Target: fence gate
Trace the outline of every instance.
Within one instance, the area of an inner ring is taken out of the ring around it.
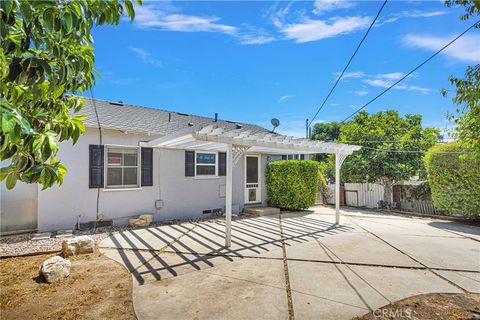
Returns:
[[[346,205],[348,206],[352,206],[356,207],[359,206],[358,199],[359,198],[358,191],[356,190],[346,190],[345,188],[345,197]]]

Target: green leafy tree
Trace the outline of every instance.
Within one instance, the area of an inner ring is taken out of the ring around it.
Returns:
[[[472,66],[468,66],[463,79],[451,76],[449,77],[449,81],[456,87],[456,91],[452,101],[458,106],[455,114],[450,114],[449,118],[455,121],[455,131],[460,143],[465,147],[472,151],[469,155],[475,159],[480,159],[480,64]],[[480,1],[476,0],[449,0],[444,3],[450,7],[454,5],[459,5],[465,7],[465,14],[459,17],[462,20],[467,20],[471,18],[478,18],[480,15]],[[447,90],[443,89],[442,93],[445,97],[447,94]],[[480,24],[477,24],[476,28],[480,28]]]
[[[327,141],[335,141],[339,140],[341,123],[339,122],[332,122],[328,123],[316,123],[313,128],[310,139],[314,140]],[[319,154],[315,155],[315,160],[322,162],[326,162],[328,159],[328,154]]]
[[[364,146],[361,150],[348,157],[342,167],[342,180],[352,182],[364,182],[381,183],[384,187],[384,206],[391,206],[392,185],[400,181],[409,179],[416,175],[420,174],[423,169],[422,154],[439,141],[439,130],[432,128],[422,128],[420,115],[412,115],[408,114],[402,117],[395,111],[389,110],[370,115],[366,112],[361,112],[356,115],[353,120],[342,125],[339,141]]]
[[[81,108],[84,102],[82,98],[73,95],[89,89],[94,83],[97,73],[94,67],[93,39],[90,32],[93,27],[106,24],[117,25],[125,11],[133,21],[134,15],[133,3],[129,0],[114,1],[86,0],[69,1],[65,0],[46,1],[36,0],[0,0],[0,93],[1,123],[0,160],[7,160],[8,166],[0,168],[0,181],[6,180],[6,187],[12,189],[18,180],[29,183],[40,183],[45,189],[57,183],[61,184],[67,169],[64,164],[55,157],[59,148],[59,142],[69,140],[75,143],[85,130],[81,116],[75,115]]]

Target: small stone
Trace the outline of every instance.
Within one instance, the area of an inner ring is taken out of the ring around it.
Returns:
[[[151,223],[153,220],[153,215],[148,215],[144,214],[146,215],[140,215],[139,218],[141,220],[143,220],[149,223]]]
[[[64,257],[68,257],[74,255],[93,253],[95,247],[95,243],[92,237],[83,235],[85,236],[80,236],[73,238],[64,240],[62,243],[62,252]]]
[[[129,225],[135,227],[146,227],[150,225],[151,223],[151,221],[145,220],[149,218],[139,218],[137,219],[130,219],[129,221]],[[141,215],[140,217],[142,217]]]
[[[59,230],[58,232],[57,230],[56,238],[69,238],[73,237],[73,230]]]
[[[37,233],[33,235],[32,240],[33,241],[35,241],[49,239],[51,238],[51,233],[49,232],[45,232],[41,233]]]
[[[48,259],[43,262],[40,269],[40,273],[44,278],[47,283],[51,283],[55,282],[60,281],[66,277],[69,276],[70,272],[71,263],[70,261],[59,256],[55,256]]]

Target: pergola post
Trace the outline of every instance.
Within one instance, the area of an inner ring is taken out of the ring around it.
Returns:
[[[226,231],[225,246],[230,248],[231,244],[231,228],[232,206],[232,186],[233,178],[232,176],[233,168],[232,145],[233,144],[227,144],[226,161],[226,196],[225,203],[226,209],[225,207],[226,221],[225,220]]]
[[[343,162],[347,156],[348,155],[344,154],[335,153],[335,222],[336,224],[340,224],[340,172],[341,166]]]

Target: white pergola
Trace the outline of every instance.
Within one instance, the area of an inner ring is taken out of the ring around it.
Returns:
[[[230,248],[231,242],[232,191],[232,172],[233,168],[246,152],[268,154],[306,154],[329,153],[335,154],[336,169],[335,174],[335,218],[336,224],[340,224],[340,168],[346,157],[362,147],[351,145],[328,142],[316,141],[273,133],[255,133],[241,128],[235,129],[226,129],[217,125],[208,125],[206,126],[193,126],[147,142],[142,142],[140,146],[173,149],[177,149],[211,151],[226,152],[226,197],[225,201],[226,229],[225,245]]]

